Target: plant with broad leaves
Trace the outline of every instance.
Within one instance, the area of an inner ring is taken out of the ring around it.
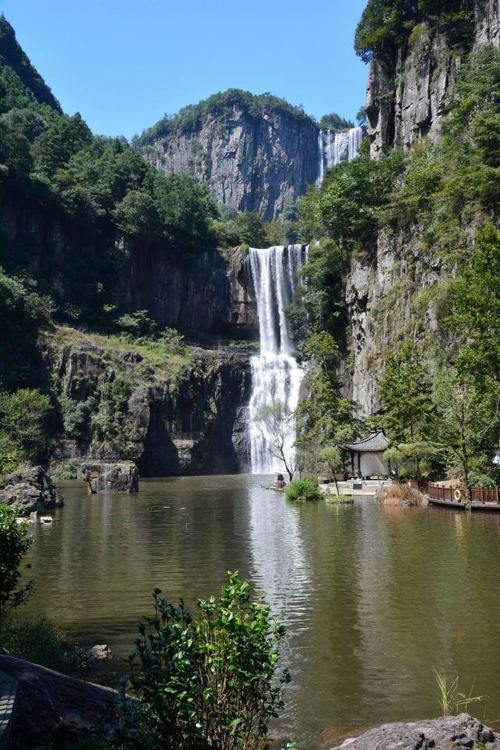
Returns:
[[[141,623],[135,652],[131,657],[137,668],[122,681],[118,727],[108,739],[111,747],[151,750],[200,750],[219,748],[226,750],[265,750],[270,718],[277,717],[283,706],[283,688],[290,678],[287,670],[278,671],[279,647],[285,633],[284,627],[271,617],[270,608],[254,595],[252,587],[235,573],[231,573],[218,598],[214,596],[198,602],[198,615],[195,619],[185,608],[182,601],[176,607],[162,597],[159,589],[153,590],[154,616]]]

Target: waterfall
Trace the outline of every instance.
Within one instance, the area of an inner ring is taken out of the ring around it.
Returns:
[[[251,357],[252,391],[249,406],[249,430],[252,473],[266,474],[284,470],[282,463],[270,453],[262,425],[257,422],[256,417],[264,406],[281,403],[289,414],[298,406],[300,385],[303,377],[303,371],[298,365],[293,355],[294,349],[285,310],[292,301],[299,279],[299,272],[305,261],[307,250],[300,244],[286,246],[275,246],[265,249],[250,248],[250,266],[256,297],[260,336],[260,355]],[[286,455],[294,457],[296,435],[293,424],[287,434],[285,444]]]
[[[323,181],[325,171],[328,167],[335,166],[344,161],[350,161],[357,157],[359,153],[359,149],[363,139],[363,129],[359,127],[344,131],[336,132],[329,130],[320,130],[318,136],[319,167],[318,172],[318,185]]]

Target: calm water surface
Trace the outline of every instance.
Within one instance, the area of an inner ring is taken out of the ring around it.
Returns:
[[[111,494],[88,497],[85,488],[69,483],[63,489],[67,505],[57,512],[54,525],[34,527],[35,543],[29,556],[38,589],[25,607],[30,613],[43,612],[58,622],[70,637],[83,643],[107,642],[120,659],[130,652],[138,620],[150,611],[150,590],[157,585],[171,598],[183,597],[190,606],[201,596],[217,591],[231,569],[254,581],[287,624],[288,634],[284,657],[294,678],[287,694],[287,710],[277,729],[300,740],[302,748],[327,747],[332,736],[385,721],[432,716],[438,711],[432,668],[436,666],[452,676],[459,674],[467,691],[475,679],[475,693],[489,695],[485,716],[492,721],[500,719],[500,671],[497,658],[500,635],[500,515],[463,515],[443,509],[382,509],[373,500],[361,500],[351,507],[287,504],[283,496],[264,490],[265,478],[252,476],[184,478],[142,481],[140,495]]]

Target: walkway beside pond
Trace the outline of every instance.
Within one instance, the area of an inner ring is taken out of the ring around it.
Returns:
[[[0,671],[0,743],[1,743],[10,721],[13,710],[17,687],[17,682],[4,673]]]

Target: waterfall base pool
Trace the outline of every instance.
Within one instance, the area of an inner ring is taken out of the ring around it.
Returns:
[[[474,693],[490,696],[486,705],[472,708],[491,722],[499,718],[500,676],[496,656],[500,640],[500,516],[472,515],[435,508],[409,509],[381,508],[373,500],[359,500],[352,506],[292,505],[281,495],[262,488],[269,480],[259,475],[143,480],[139,496],[115,494],[88,496],[84,488],[71,483],[61,487],[67,505],[56,512],[54,524],[33,526],[35,541],[30,554],[28,574],[36,579],[37,589],[23,609],[25,615],[48,614],[75,640],[88,644],[108,642],[118,659],[129,654],[139,618],[150,612],[150,590],[157,585],[171,598],[183,596],[191,607],[197,598],[219,590],[228,570],[238,570],[253,581],[287,625],[288,633],[284,659],[294,677],[286,696],[287,709],[275,728],[282,734],[299,739],[301,748],[332,747],[331,738],[380,722],[435,716],[439,710],[433,667],[459,677],[466,692],[475,680]]]

